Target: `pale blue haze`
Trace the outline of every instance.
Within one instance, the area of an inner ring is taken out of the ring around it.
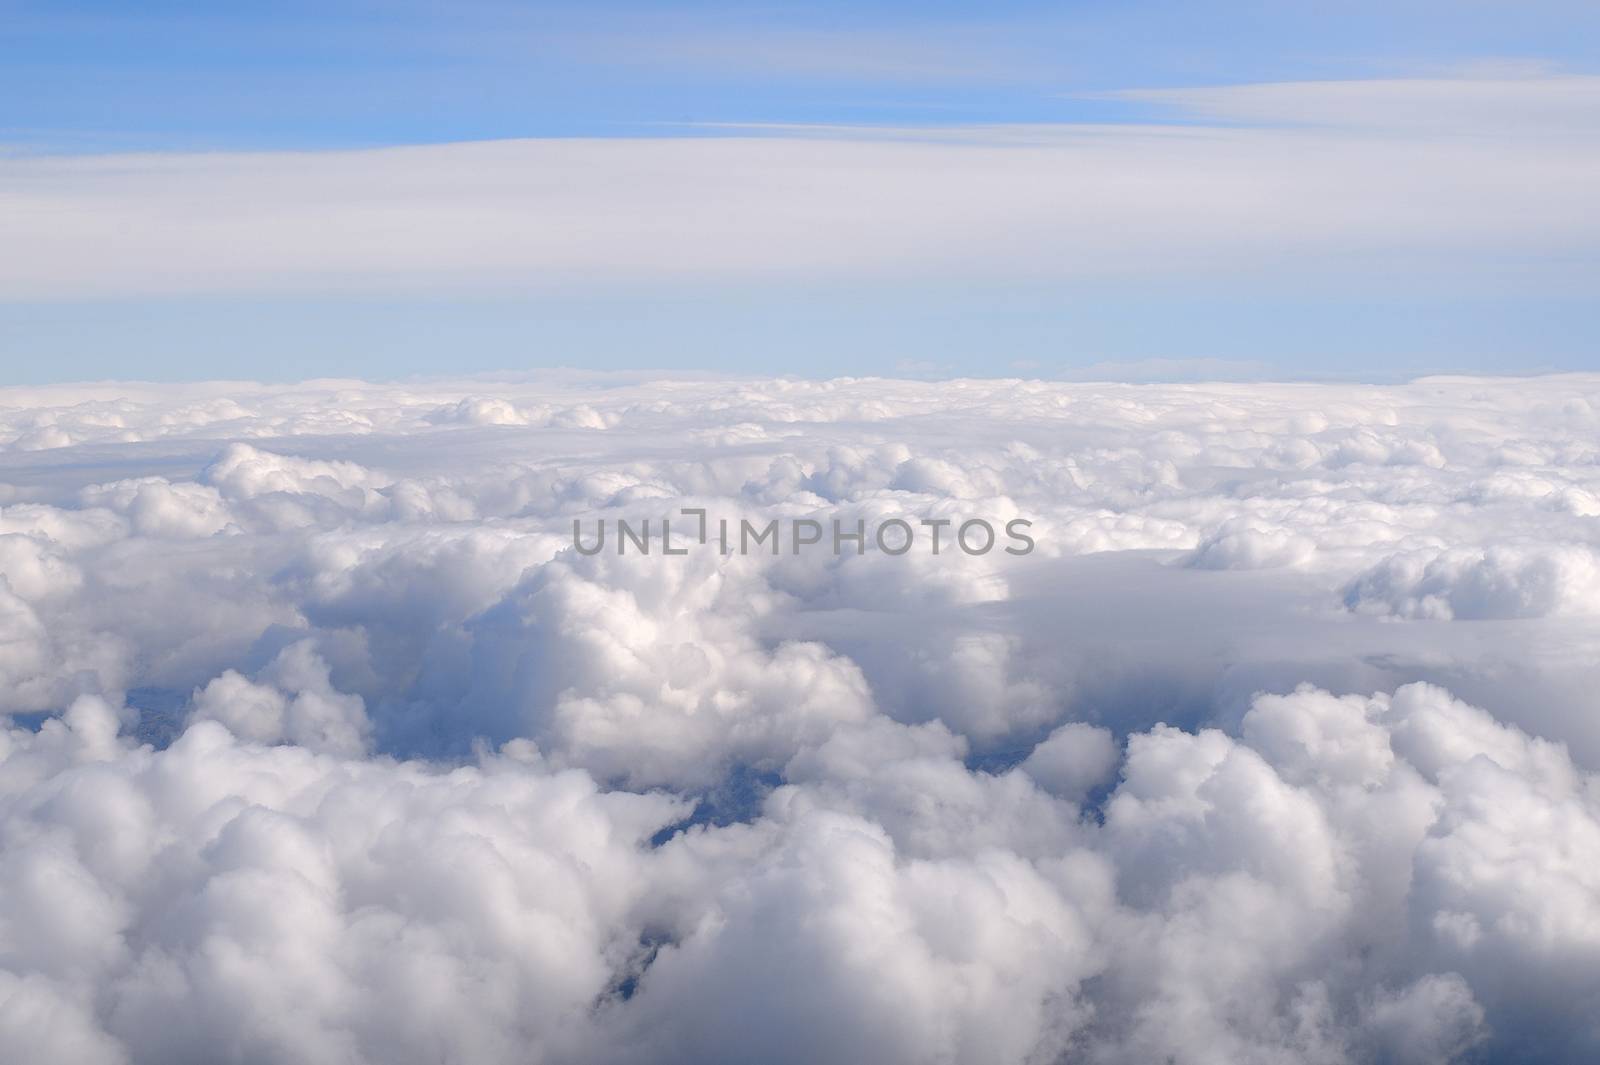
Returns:
[[[10,156],[355,148],[513,138],[722,136],[743,124],[926,127],[1008,124],[1193,122],[1195,116],[1102,94],[1126,90],[1300,81],[1444,77],[1492,70],[1600,74],[1600,5],[1536,0],[1522,3],[823,3],[806,5],[417,3],[0,3],[0,146]],[[515,290],[331,293],[268,291],[126,293],[63,289],[46,296],[0,290],[0,384],[86,378],[393,376],[571,366],[805,374],[1399,377],[1428,372],[1600,368],[1600,300],[1594,300],[1595,248],[1543,253],[1530,271],[1483,261],[1363,281],[1359,272],[1220,273],[1213,279],[1119,276],[1026,281],[989,277],[754,280],[598,281]],[[2,251],[25,262],[29,247]]]

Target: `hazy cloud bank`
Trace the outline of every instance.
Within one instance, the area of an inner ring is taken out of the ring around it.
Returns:
[[[735,127],[686,136],[522,139],[345,150],[0,156],[0,244],[30,251],[0,264],[0,283],[13,301],[193,293],[462,292],[694,281],[784,284],[824,279],[1013,281],[1266,276],[1367,284],[1402,267],[1410,278],[1475,276],[1499,284],[1533,275],[1568,289],[1574,260],[1595,255],[1600,129],[1593,116],[1600,77],[1533,72],[1518,76],[1354,80],[1104,93],[1173,110],[1187,121],[937,128]]]

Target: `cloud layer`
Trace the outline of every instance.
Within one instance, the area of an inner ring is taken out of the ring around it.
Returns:
[[[1593,713],[1600,611],[1600,378],[1427,379],[1403,386],[1057,384],[1023,381],[642,380],[555,375],[455,382],[60,386],[0,391],[0,810],[0,1046],[28,1062],[796,1061],[1409,1062],[1585,1059],[1600,1045],[1600,728]],[[571,524],[668,516],[702,506],[715,520],[1031,519],[1035,553],[850,553],[579,555]]]
[[[675,137],[536,139],[313,152],[224,152],[0,157],[0,243],[31,250],[0,265],[0,282],[12,301],[183,293],[461,292],[706,279],[772,283],[871,278],[905,282],[982,277],[991,281],[1188,277],[1288,271],[1304,280],[1403,269],[1458,278],[1464,269],[1505,281],[1504,262],[1549,266],[1549,278],[1565,276],[1574,258],[1595,255],[1600,129],[1591,117],[1600,77],[1533,75],[1255,85],[1111,94],[1200,114],[1211,124],[1071,124],[955,129],[742,128]]]

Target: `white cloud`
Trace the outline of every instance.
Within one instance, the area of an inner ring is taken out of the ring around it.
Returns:
[[[1122,91],[1108,95],[1177,109],[1202,118],[1282,125],[1337,127],[1432,137],[1485,132],[1514,137],[1553,135],[1593,136],[1600,128],[1600,78],[1535,69],[1498,71],[1491,69],[1454,76],[1295,82]]]
[[[281,651],[266,671],[267,684],[254,683],[229,669],[195,694],[191,721],[214,720],[226,725],[233,734],[245,740],[260,743],[289,742],[313,750],[354,756],[363,753],[371,727],[360,697],[339,692],[331,686],[329,665],[314,650],[310,641],[300,641]]]
[[[182,292],[492,290],[645,280],[787,281],[812,277],[1045,279],[1193,275],[1239,270],[1360,276],[1395,265],[1451,273],[1504,261],[1564,263],[1595,250],[1597,127],[1586,118],[1600,78],[1555,75],[1502,81],[1469,78],[1243,86],[1130,94],[1230,119],[1310,122],[1316,129],[1229,125],[1073,125],[926,130],[792,130],[671,138],[521,140],[318,152],[187,153],[0,157],[0,243],[31,250],[0,265],[0,282],[14,300]],[[58,446],[66,429],[40,423],[20,437],[26,446]],[[1430,136],[1395,136],[1425,124]]]
[[[42,1063],[202,1061],[222,1047],[259,1062],[767,1060],[1088,1062],[1586,1060],[1600,1043],[1589,1006],[1600,992],[1600,737],[1593,574],[1600,378],[1430,379],[1399,386],[599,379],[558,374],[492,381],[0,389],[0,757],[0,1042]],[[1030,518],[1033,554],[719,554],[578,555],[571,524],[674,516],[685,505],[730,519]]]
[[[1537,617],[1568,614],[1592,615],[1600,612],[1600,563],[1593,548],[1582,544],[1531,544],[1507,543],[1481,550],[1454,548],[1439,552],[1411,552],[1390,557],[1357,578],[1347,589],[1346,601],[1354,610],[1392,613],[1411,618],[1462,619]]]

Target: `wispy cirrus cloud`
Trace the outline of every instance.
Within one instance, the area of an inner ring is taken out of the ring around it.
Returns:
[[[1600,77],[1549,71],[1535,65],[1497,64],[1476,67],[1476,76],[1357,79],[1129,90],[1094,95],[1155,105],[1204,120],[1287,126],[1319,127],[1372,132],[1401,132],[1430,139],[1461,135],[1546,137],[1562,135],[1593,137],[1600,135]]]

